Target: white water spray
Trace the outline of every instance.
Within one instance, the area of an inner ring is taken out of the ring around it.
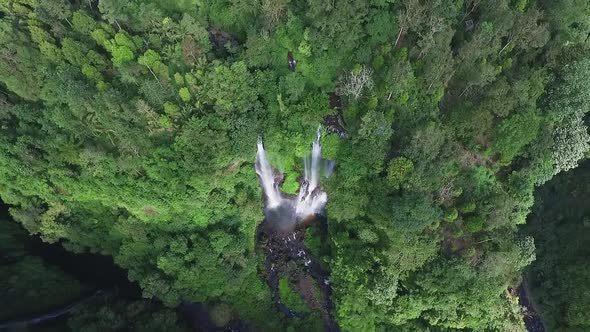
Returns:
[[[261,140],[259,140],[257,144],[256,171],[260,179],[265,194],[267,199],[267,208],[273,208],[277,206],[281,203],[281,195],[278,186],[275,181],[274,174],[271,166],[268,160]]]
[[[323,161],[321,155],[321,146],[320,142],[321,132],[321,125],[317,131],[316,138],[311,147],[311,156],[304,159],[304,176],[297,197],[294,197],[282,194],[279,189],[271,166],[266,155],[262,142],[258,142],[256,170],[266,198],[266,208],[267,216],[272,215],[275,217],[292,222],[305,219],[311,215],[321,215],[327,202],[327,194],[320,189],[320,171],[324,162],[328,167],[324,168],[329,170],[324,175],[329,175],[334,166],[333,162]]]
[[[316,139],[312,145],[312,151],[311,156],[306,157],[304,165],[305,169],[305,176],[299,191],[297,202],[295,208],[296,216],[302,219],[311,214],[321,214],[324,207],[327,201],[327,197],[326,193],[321,191],[319,187],[320,169],[322,160],[321,155],[321,146],[320,142],[321,132],[321,125],[317,131]]]

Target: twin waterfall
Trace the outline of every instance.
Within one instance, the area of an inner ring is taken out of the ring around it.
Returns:
[[[261,140],[257,143],[256,171],[258,176],[266,198],[265,215],[269,221],[280,223],[286,226],[293,226],[299,221],[315,215],[323,215],[323,211],[327,200],[327,194],[320,189],[319,184],[321,168],[324,166],[327,170],[331,172],[329,168],[333,168],[333,164],[322,160],[320,140],[321,132],[321,127],[318,129],[316,139],[312,145],[311,150],[311,156],[306,157],[304,163],[304,176],[297,197],[290,196],[281,192],[273,170],[269,162]]]

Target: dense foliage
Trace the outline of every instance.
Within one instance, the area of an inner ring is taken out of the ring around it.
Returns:
[[[111,255],[143,289],[144,298],[157,297],[170,307],[187,300],[224,308],[258,330],[307,329],[318,324],[314,320],[285,319],[272,304],[270,291],[258,274],[262,257],[255,249],[255,228],[263,217],[261,195],[253,165],[257,138],[262,135],[274,164],[286,174],[286,191],[295,192],[302,162],[318,124],[341,111],[330,106],[329,93],[341,95],[347,138],[330,133],[323,138],[325,155],[336,161],[337,169],[324,188],[328,194],[328,241],[316,245],[331,273],[337,322],[346,331],[397,330],[523,330],[518,302],[506,289],[518,283],[522,269],[534,259],[533,239],[516,235],[516,225],[524,223],[533,203],[533,189],[560,172],[573,168],[588,150],[589,135],[583,119],[590,106],[590,61],[588,44],[590,3],[584,0],[405,0],[290,1],[286,0],[138,1],[0,0],[0,198],[12,206],[11,215],[31,233],[50,243],[61,242],[68,250]],[[288,51],[298,62],[293,73],[287,66]]]
[[[81,280],[82,275],[71,275],[55,264],[45,253],[54,249],[60,249],[53,246],[40,244],[15,222],[1,219],[0,226],[0,298],[2,305],[0,309],[0,329],[24,331],[78,331],[82,332],[130,329],[134,331],[187,331],[186,324],[175,310],[163,306],[161,302],[138,299],[130,290],[119,293],[116,287],[123,286],[132,289],[132,285],[123,285],[111,284],[101,289],[90,280]],[[113,283],[113,276],[106,276],[119,271],[96,270],[87,272],[98,274],[94,279]],[[89,264],[102,265],[94,257],[87,255],[83,258],[92,260]],[[72,254],[69,262],[72,268],[81,261],[71,259],[79,257]],[[69,258],[62,255],[60,262],[66,262]],[[55,318],[61,319],[57,322],[51,322]],[[83,269],[89,267],[79,266]]]
[[[587,313],[590,306],[590,287],[587,282],[590,278],[590,267],[587,259],[590,251],[587,241],[590,235],[590,207],[587,203],[587,198],[590,193],[590,165],[587,161],[583,166],[576,170],[557,177],[542,188],[537,196],[537,201],[525,231],[535,238],[537,250],[537,259],[528,270],[527,274],[534,299],[548,330],[560,330],[583,331],[590,329],[590,318]]]
[[[134,301],[117,298],[116,294],[101,294],[76,307],[67,323],[67,327],[72,331],[88,332],[117,331],[126,330],[142,332],[157,331],[169,331],[174,332],[189,331],[183,322],[179,322],[178,314],[172,309],[163,307],[160,303],[156,303],[145,300],[138,300]]]
[[[32,250],[30,241],[26,232],[15,223],[4,219],[0,221],[0,299],[3,304],[0,309],[0,322],[12,319],[26,317],[57,308],[78,299],[87,288],[77,280],[54,266],[48,264]]]

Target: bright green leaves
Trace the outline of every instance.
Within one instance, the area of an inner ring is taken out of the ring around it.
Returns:
[[[578,62],[560,70],[556,63],[586,56],[586,45],[571,43],[587,35],[584,1],[568,0],[561,7],[543,3],[546,20],[535,1],[432,1],[349,1],[336,6],[324,1],[285,1],[181,2],[103,0],[91,12],[85,4],[68,1],[0,0],[0,79],[7,96],[0,96],[3,147],[0,154],[2,200],[23,207],[15,213],[23,224],[53,242],[64,238],[70,248],[95,250],[114,255],[147,294],[174,305],[183,299],[216,305],[220,323],[235,314],[262,330],[280,331],[305,325],[291,320],[277,326],[269,291],[257,274],[254,231],[262,216],[260,194],[253,166],[256,138],[263,135],[273,163],[286,174],[282,190],[294,194],[298,190],[302,156],[306,155],[318,124],[341,113],[347,135],[322,134],[323,157],[337,162],[333,176],[321,182],[328,193],[328,239],[313,235],[311,247],[320,250],[334,280],[336,315],[343,330],[363,331],[480,330],[512,330],[514,301],[504,291],[530,257],[530,245],[521,251],[509,236],[517,223],[523,223],[533,200],[532,188],[557,170],[574,167],[587,149],[588,136],[582,118],[588,108],[588,64]],[[294,73],[287,70],[288,51],[298,62]],[[545,85],[553,75],[555,88],[545,96]],[[583,310],[572,308],[567,314],[578,320]],[[343,95],[343,100],[331,100],[334,90]],[[350,73],[338,86],[338,76]]]
[[[140,38],[133,36],[133,37],[124,32],[117,32],[114,37],[114,41],[116,45],[121,47],[125,47],[132,51],[136,51],[139,46],[141,46],[141,38]]]
[[[62,51],[64,59],[74,65],[81,67],[85,65],[96,65],[102,68],[106,65],[106,60],[100,54],[95,51],[88,48],[86,44],[70,38],[65,38],[62,42]]]
[[[181,133],[177,136],[174,144],[174,148],[182,159],[183,166],[188,170],[195,171],[211,172],[219,166],[215,163],[220,159],[224,158],[222,147],[227,144],[228,136],[226,132],[214,125],[215,121],[212,115],[208,117],[193,117],[186,122]]]
[[[86,63],[87,59],[86,60],[86,55],[89,51],[88,47],[84,44],[80,42],[70,38],[65,38],[62,42],[62,51],[65,59],[69,62],[75,65],[80,66]]]
[[[141,45],[141,39],[133,37],[123,31],[118,32],[113,35],[113,31],[103,25],[100,29],[93,30],[91,34],[93,39],[111,53],[113,65],[120,66],[134,59],[135,57],[135,53]]]
[[[482,230],[484,225],[484,219],[480,216],[473,216],[468,218],[464,221],[465,225],[465,226],[469,232],[474,233],[476,233]]]
[[[138,63],[143,66],[147,67],[151,74],[155,76],[159,75],[163,78],[169,79],[169,69],[161,60],[160,54],[153,50],[149,48],[143,55],[138,58]]]
[[[212,50],[212,46],[209,33],[205,27],[193,17],[186,13],[184,13],[179,23],[179,30],[182,31],[183,35],[192,37],[195,44],[196,48],[193,52],[189,52],[188,54],[183,53],[186,59],[187,55],[190,59],[194,56],[198,56],[201,54],[205,54]]]
[[[565,67],[560,78],[554,84],[548,96],[548,115],[555,123],[555,129],[553,133],[553,143],[551,147],[551,155],[556,173],[574,168],[589,148],[590,137],[583,119],[590,110],[590,88],[589,84],[590,70],[590,60],[580,60]]]
[[[258,93],[253,87],[251,83],[253,79],[252,74],[248,71],[244,62],[235,62],[231,66],[221,65],[216,65],[210,73],[209,71],[205,84],[205,89],[206,96],[220,113],[234,112],[243,113],[256,107],[258,103],[257,100]]]
[[[414,166],[411,160],[404,157],[398,157],[391,160],[388,167],[387,172],[387,178],[390,184],[395,187],[399,187],[403,182],[411,171],[413,170]]]
[[[445,212],[443,219],[448,222],[453,222],[458,218],[459,214],[457,209],[456,208],[452,208]]]
[[[556,34],[555,40],[563,47],[567,47],[575,43],[586,41],[590,28],[590,17],[587,15],[590,10],[590,3],[583,0],[565,0],[558,3],[552,2],[545,4],[546,10],[545,10],[547,18]]]
[[[143,55],[138,58],[138,63],[145,66],[151,67],[153,66],[160,61],[161,58],[159,54],[153,50],[149,49],[143,54]]]
[[[474,194],[480,197],[495,192],[498,188],[498,184],[495,176],[493,172],[487,168],[481,166],[477,166],[472,169],[471,176],[472,181],[471,182],[474,189]]]
[[[181,74],[177,72],[177,73],[174,74],[174,80],[176,84],[181,86],[185,84],[185,80],[182,74]]]
[[[590,60],[586,59],[572,63],[566,66],[561,73],[560,79],[555,82],[548,96],[549,115],[554,121],[558,123],[564,119],[571,117],[583,117],[590,109]]]
[[[102,76],[96,67],[93,66],[88,64],[84,64],[82,67],[82,73],[89,79],[94,81],[98,81],[102,79]]]
[[[72,28],[77,32],[86,35],[90,35],[95,30],[97,25],[96,21],[85,12],[86,11],[78,10],[73,13],[72,18]]]
[[[394,16],[398,16],[393,13],[394,12],[383,10],[376,10],[375,13],[371,16],[371,20],[367,24],[367,29],[370,34],[370,44],[377,45],[383,43],[389,40],[395,40],[397,36],[395,35],[398,33],[399,29],[397,25],[398,18]]]
[[[369,165],[376,171],[381,169],[384,162],[384,154],[388,146],[388,142],[393,132],[391,125],[385,118],[384,114],[382,112],[374,111],[370,111],[363,116],[357,139],[359,144],[364,146],[365,152],[365,162]]]
[[[366,291],[365,287],[359,287],[349,291],[339,296],[339,304],[336,309],[336,314],[339,322],[342,329],[348,331],[375,331],[375,320],[377,317],[378,313],[370,310],[374,308],[369,304],[369,300]]]
[[[61,217],[63,214],[66,218],[69,213],[68,209],[62,204],[54,204],[47,209],[40,217],[40,227],[39,231],[42,239],[46,242],[50,243],[54,243],[67,236],[68,230],[66,226],[60,222]]]
[[[46,59],[52,63],[57,64],[62,64],[64,60],[62,52],[62,50],[55,45],[49,42],[45,41],[44,41],[39,45],[39,49],[41,53]]]
[[[299,294],[293,290],[287,278],[283,277],[279,281],[279,294],[281,298],[281,302],[285,304],[289,308],[297,312],[304,312],[308,310],[306,304]]]
[[[7,14],[10,13],[11,15],[18,16],[26,17],[30,14],[32,9],[34,10],[38,5],[38,1],[34,0],[4,0],[0,2],[0,9]]]
[[[484,258],[483,264],[501,271],[505,274],[482,273],[471,265],[468,261],[453,257],[448,258],[443,256],[428,265],[428,271],[414,275],[416,279],[412,289],[421,291],[402,295],[393,304],[396,314],[392,315],[392,321],[400,321],[410,320],[422,317],[427,320],[429,325],[451,330],[467,328],[479,329],[492,328],[496,330],[504,330],[525,331],[519,306],[508,306],[506,295],[506,280],[517,276],[519,266],[513,265],[511,261],[504,260],[497,256]],[[507,248],[506,254],[520,254],[513,248]]]
[[[134,4],[131,2],[119,0],[104,0],[99,2],[98,8],[100,11],[103,18],[110,23],[114,23],[120,26],[118,19],[119,20],[127,20],[127,12]]]
[[[393,201],[391,218],[394,225],[398,229],[403,232],[419,232],[423,230],[427,227],[435,224],[441,219],[442,215],[440,210],[431,199],[418,194],[409,193],[394,201]]]
[[[166,114],[172,118],[177,118],[179,115],[180,117],[180,108],[176,105],[175,104],[170,102],[166,102],[165,104],[164,102],[164,110],[165,114]]]
[[[37,25],[32,24],[30,24],[35,22],[31,20],[30,20],[29,23],[28,27],[31,37],[31,38],[35,43],[40,44],[45,43],[43,42],[55,43],[55,41],[53,37],[41,27]]]
[[[186,103],[190,102],[191,99],[191,95],[188,89],[189,88],[183,87],[179,90],[179,95],[182,101]]]
[[[172,120],[167,116],[161,116],[158,121],[158,125],[162,128],[166,130],[168,130],[172,129],[174,125],[173,124]]]
[[[298,190],[300,186],[297,177],[296,173],[292,172],[286,176],[286,177],[283,184],[282,183],[281,190],[284,192],[288,194],[293,194],[291,195],[297,194]]]
[[[112,35],[113,32],[108,29],[103,29],[104,27],[100,29],[97,29],[91,32],[91,36],[98,44],[102,46],[108,51],[110,51],[110,45],[111,47],[110,39]],[[107,24],[106,28],[110,28]]]
[[[40,66],[37,66],[40,55],[38,50],[34,47],[28,47],[29,39],[26,33],[20,31],[7,19],[0,19],[0,55],[0,80],[8,89],[24,99],[33,101],[37,99],[42,83],[43,74]]]
[[[463,214],[466,214],[471,213],[475,211],[477,206],[476,203],[472,202],[469,202],[464,204],[459,207],[459,211]]]
[[[552,158],[554,162],[555,169],[555,173],[568,170],[578,166],[578,161],[583,159],[585,155],[590,149],[590,136],[588,133],[588,128],[580,118],[572,117],[562,122],[561,126],[556,129],[553,139],[552,154]]]
[[[112,59],[113,65],[118,66],[122,65],[126,62],[133,60],[135,56],[132,50],[126,46],[115,46],[111,49]]]
[[[524,11],[528,3],[528,0],[517,0],[515,7],[515,9],[522,12],[523,11]]]
[[[368,228],[367,228],[360,230],[360,231],[358,235],[360,240],[368,244],[375,244],[379,241],[379,237],[377,233],[376,233],[372,230]]]
[[[495,137],[494,149],[501,155],[501,162],[507,164],[511,162],[513,158],[522,153],[523,149],[537,137],[541,119],[535,110],[530,109],[515,114],[503,120],[497,128],[495,133]]]
[[[331,160],[335,160],[337,157],[337,153],[341,143],[341,139],[338,135],[334,133],[335,134],[324,134],[321,139],[322,149],[322,155],[324,159]]]
[[[303,35],[303,39],[299,45],[298,50],[301,55],[305,57],[310,57],[312,53],[312,51],[309,39],[310,29],[306,28]]]

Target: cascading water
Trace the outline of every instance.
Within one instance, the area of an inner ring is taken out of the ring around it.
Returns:
[[[298,196],[297,203],[295,207],[295,212],[297,217],[302,219],[312,214],[322,214],[322,211],[327,201],[327,195],[319,189],[320,166],[322,161],[321,154],[321,146],[320,142],[321,132],[321,127],[319,127],[317,131],[316,139],[312,145],[312,151],[311,156],[306,158],[304,165],[305,169],[305,177],[300,189]]]
[[[281,201],[281,195],[277,184],[276,184],[272,168],[267,158],[263,145],[262,140],[259,140],[257,146],[256,171],[260,179],[265,194],[267,199],[267,208],[273,208],[279,205]]]
[[[334,166],[333,162],[322,160],[320,139],[321,137],[321,125],[317,131],[316,138],[311,147],[311,156],[305,158],[304,165],[304,177],[300,187],[298,195],[295,197],[287,195],[281,193],[272,168],[269,162],[261,140],[258,143],[256,166],[256,170],[266,198],[265,213],[268,219],[279,222],[293,224],[310,216],[315,215],[322,215],[327,201],[327,194],[321,190],[319,186],[320,174],[322,164],[326,164],[324,175],[329,175]]]
[[[326,331],[340,331],[331,312],[333,305],[330,297],[331,287],[328,273],[306,248],[304,242],[307,227],[314,223],[326,226],[325,219],[317,217],[325,216],[325,206],[327,202],[327,194],[320,189],[320,176],[328,177],[334,171],[335,161],[322,160],[322,149],[320,144],[321,126],[319,126],[315,140],[311,145],[311,154],[304,159],[304,175],[301,180],[299,191],[296,196],[282,193],[280,187],[283,176],[275,174],[266,154],[262,141],[258,142],[256,162],[256,171],[265,197],[264,220],[257,228],[257,238],[260,245],[256,247],[266,251],[265,270],[265,278],[272,291],[272,299],[280,311],[291,317],[305,317],[305,313],[295,312],[281,301],[279,286],[280,275],[284,275],[289,279],[293,276],[300,277],[303,272],[315,280],[319,288],[319,293],[314,296],[321,307],[320,314],[324,322]],[[294,270],[293,263],[300,265],[300,269]],[[307,291],[302,289],[298,291],[302,296]]]

